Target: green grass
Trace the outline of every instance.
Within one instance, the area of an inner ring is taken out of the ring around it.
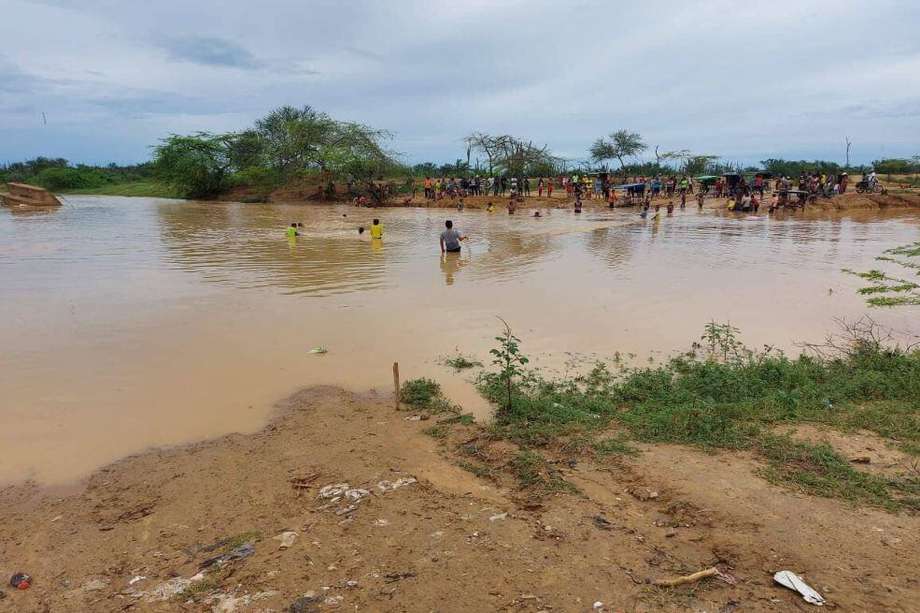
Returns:
[[[254,543],[261,540],[262,536],[260,532],[256,531],[250,531],[230,537],[221,547],[221,551],[228,552],[233,550],[247,543]]]
[[[608,438],[597,440],[592,442],[592,448],[599,456],[622,455],[635,455],[639,452],[635,447],[626,442],[624,438]]]
[[[892,511],[898,510],[903,504],[888,489],[888,482],[883,478],[854,469],[850,463],[826,443],[816,444],[795,441],[786,436],[764,435],[757,440],[757,450],[768,462],[768,466],[761,474],[773,483],[795,488],[812,495],[837,498],[879,506]]]
[[[171,186],[155,181],[144,180],[119,183],[114,183],[97,187],[67,190],[61,193],[68,194],[101,195],[137,197],[181,198],[180,194]]]
[[[185,601],[190,599],[194,600],[198,597],[218,589],[220,586],[220,581],[215,577],[208,576],[198,581],[193,582],[180,592],[175,595],[175,600]]]
[[[426,411],[432,413],[453,413],[459,416],[461,409],[444,397],[439,384],[433,380],[426,378],[419,378],[404,382],[400,390],[400,400],[414,409]]]
[[[450,431],[450,427],[446,424],[438,424],[428,427],[422,432],[434,438],[439,439],[443,439],[447,437]]]
[[[400,400],[404,403],[418,407],[429,407],[437,398],[441,397],[441,389],[439,384],[431,379],[422,378],[405,381],[400,390]]]
[[[480,393],[500,407],[490,428],[494,436],[514,441],[526,451],[561,442],[573,449],[592,447],[596,453],[624,453],[629,447],[623,438],[597,439],[612,424],[618,424],[635,440],[653,443],[675,443],[707,448],[752,450],[768,461],[770,479],[816,494],[876,505],[889,509],[911,507],[911,501],[895,495],[904,481],[888,482],[860,473],[830,447],[780,440],[771,432],[781,424],[822,423],[844,429],[864,428],[899,443],[904,449],[920,448],[920,350],[907,351],[884,346],[871,338],[859,338],[828,356],[803,355],[793,358],[770,351],[756,353],[741,346],[730,327],[722,327],[717,335],[704,336],[704,340],[713,344],[704,358],[694,351],[674,357],[659,365],[625,370],[615,375],[600,363],[586,376],[558,380],[546,378],[536,371],[528,371],[514,380],[511,407],[506,407],[506,380],[498,373],[484,373],[479,380]],[[531,481],[523,456],[516,468],[522,483]]]
[[[464,460],[458,461],[458,466],[480,478],[487,479],[494,479],[496,475],[494,469],[480,462],[476,462]]]

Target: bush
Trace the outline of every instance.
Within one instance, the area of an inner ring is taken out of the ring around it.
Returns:
[[[230,183],[234,186],[251,188],[260,195],[266,195],[283,184],[283,177],[279,171],[269,168],[253,166],[234,173],[230,179]]]
[[[73,168],[69,167],[51,167],[40,171],[33,179],[35,183],[50,190],[57,191],[100,187],[110,182],[108,178],[100,171],[94,168],[82,167]]]
[[[431,407],[435,400],[441,396],[441,389],[439,384],[431,379],[422,378],[405,381],[400,389],[400,400],[407,404],[420,407]]]

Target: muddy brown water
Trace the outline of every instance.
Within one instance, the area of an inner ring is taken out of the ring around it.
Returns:
[[[920,324],[917,310],[869,310],[855,291],[862,283],[841,268],[868,269],[884,249],[917,239],[920,214],[913,212],[753,216],[687,209],[657,223],[642,220],[631,210],[544,211],[542,218],[478,210],[390,209],[373,211],[344,206],[215,203],[105,197],[69,197],[61,209],[23,214],[0,208],[0,483],[33,479],[46,484],[70,483],[105,463],[152,446],[176,444],[236,431],[251,432],[264,425],[276,402],[303,386],[320,383],[391,394],[391,363],[399,361],[403,378],[430,376],[442,382],[449,396],[482,418],[490,411],[470,383],[476,372],[454,374],[442,361],[459,351],[488,363],[501,317],[508,321],[537,365],[562,374],[620,354],[642,363],[688,347],[709,320],[732,322],[751,347],[767,343],[794,352],[799,341],[816,341],[835,328],[834,317],[856,318],[868,311],[883,324],[915,334]],[[448,217],[470,238],[462,254],[441,257],[437,237]],[[386,226],[383,242],[357,234],[375,215]],[[290,242],[283,233],[291,221],[303,222],[302,237]],[[326,355],[310,354],[311,347],[327,347]]]

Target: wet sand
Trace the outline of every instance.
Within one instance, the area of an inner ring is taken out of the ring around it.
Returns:
[[[2,390],[0,482],[69,483],[120,457],[151,447],[195,441],[231,432],[255,432],[265,424],[277,400],[308,384],[336,384],[351,390],[391,393],[391,362],[399,360],[403,377],[435,376],[455,401],[482,417],[489,412],[471,384],[440,363],[458,350],[487,363],[500,316],[509,321],[538,365],[559,371],[619,353],[652,360],[690,345],[708,320],[731,321],[751,346],[767,343],[794,351],[799,340],[819,340],[833,328],[833,317],[857,317],[868,310],[855,291],[860,281],[841,273],[840,268],[867,269],[884,249],[917,239],[918,215],[909,211],[861,213],[847,216],[823,213],[747,216],[689,209],[656,224],[640,221],[632,210],[546,211],[542,220],[499,212],[410,209],[359,210],[352,207],[179,202],[148,199],[73,197],[60,210],[19,216],[0,209],[1,345],[0,386]],[[472,239],[460,257],[439,257],[436,237],[448,216]],[[910,311],[872,311],[874,318],[897,329],[918,332]],[[385,225],[385,240],[377,245],[356,232],[377,215]],[[282,230],[292,221],[304,222],[304,236],[289,244]],[[322,345],[329,354],[309,354]]]

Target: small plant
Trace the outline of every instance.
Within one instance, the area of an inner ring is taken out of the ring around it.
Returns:
[[[721,362],[740,361],[745,357],[749,356],[750,352],[746,350],[743,344],[736,338],[741,331],[727,323],[718,323],[712,321],[705,325],[704,332],[701,339],[708,347],[709,359],[714,360],[721,358]]]
[[[609,438],[596,441],[592,444],[593,449],[595,453],[601,456],[618,455],[635,455],[639,452],[636,448],[628,444],[624,438]]]
[[[462,354],[457,354],[456,356],[445,359],[444,363],[448,366],[458,371],[478,367],[483,367],[482,363],[472,358],[472,356],[466,356]]]
[[[490,350],[490,354],[494,357],[492,363],[499,367],[498,379],[504,385],[506,392],[504,410],[508,413],[512,412],[514,379],[524,376],[523,368],[530,360],[520,352],[520,341],[512,332],[510,325],[503,319],[499,318],[505,326],[504,334],[495,338],[501,345],[497,348]]]
[[[413,406],[426,408],[431,407],[435,400],[441,396],[441,389],[439,384],[431,379],[423,378],[419,378],[405,381],[402,386],[400,392],[400,400],[405,403]]]

